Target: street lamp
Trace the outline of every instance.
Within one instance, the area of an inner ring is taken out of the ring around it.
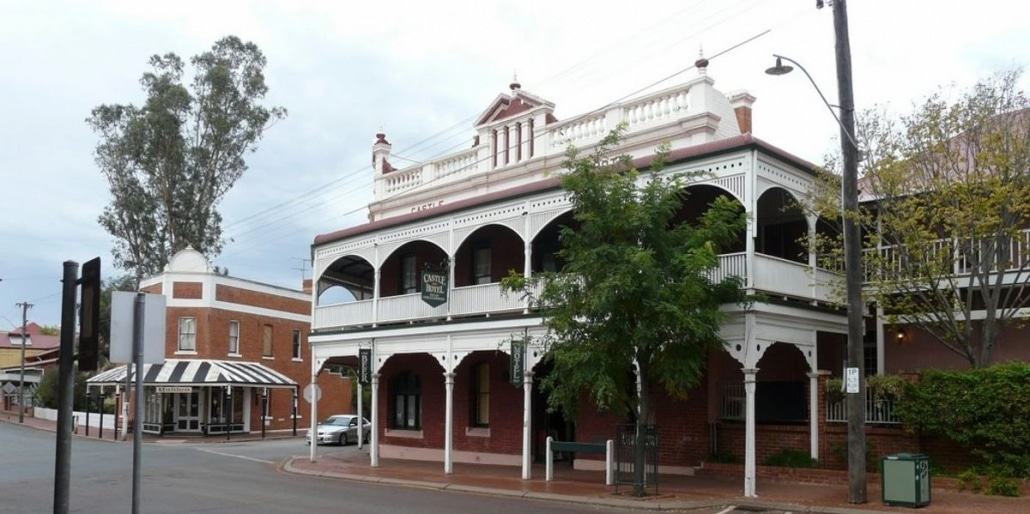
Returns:
[[[866,462],[864,356],[863,336],[864,332],[861,261],[861,233],[857,222],[858,208],[857,172],[859,149],[854,137],[854,103],[849,35],[846,6],[846,0],[836,0],[832,3],[835,35],[835,50],[840,116],[837,115],[808,72],[794,60],[776,54],[776,66],[765,70],[769,75],[782,75],[790,72],[792,68],[782,64],[783,59],[794,64],[803,71],[822,98],[841,129],[841,147],[843,160],[842,181],[842,203],[847,316],[848,320],[847,363],[846,378],[848,383],[847,421],[848,429],[848,502],[854,504],[867,503]],[[816,7],[821,9],[823,2],[819,0]]]

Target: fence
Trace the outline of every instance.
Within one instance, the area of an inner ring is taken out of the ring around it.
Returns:
[[[879,397],[867,388],[865,401],[866,419],[866,424],[900,424],[901,420],[895,412],[893,400]],[[827,399],[827,422],[847,422],[848,395],[839,400]]]

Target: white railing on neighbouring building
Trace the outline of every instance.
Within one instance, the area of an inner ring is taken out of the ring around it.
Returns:
[[[896,413],[894,401],[877,396],[877,395],[867,388],[865,401],[866,419],[866,424],[900,424],[901,420]],[[843,423],[847,422],[847,406],[848,408],[847,396],[843,399],[838,401],[827,399],[826,412],[826,421]]]

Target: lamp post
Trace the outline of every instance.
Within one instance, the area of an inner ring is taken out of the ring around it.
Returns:
[[[855,380],[848,387],[847,417],[848,433],[848,502],[854,504],[867,503],[865,415],[864,350],[863,337],[864,332],[861,261],[861,233],[857,222],[858,208],[857,172],[859,151],[855,138],[853,86],[846,0],[834,0],[832,5],[834,22],[836,66],[840,116],[838,117],[808,72],[796,61],[776,54],[776,66],[765,71],[772,75],[783,75],[792,69],[782,64],[782,59],[793,63],[805,73],[839,125],[841,132],[841,148],[843,160],[842,181],[842,200],[846,294],[848,326],[847,355],[848,376]],[[817,7],[821,8],[824,2],[817,0]]]

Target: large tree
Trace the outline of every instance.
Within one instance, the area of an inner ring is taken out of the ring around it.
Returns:
[[[189,84],[184,83],[185,62],[174,53],[150,57],[151,70],[139,80],[147,97],[143,105],[107,104],[96,107],[86,121],[100,137],[95,153],[96,161],[108,181],[113,198],[98,220],[115,239],[114,265],[141,275],[161,272],[171,255],[189,245],[212,258],[222,250],[223,242],[218,204],[247,168],[245,154],[254,151],[266,127],[287,114],[282,107],[267,107],[260,104],[268,90],[263,73],[267,60],[255,44],[230,35],[216,42],[210,50],[190,58],[192,76]]]
[[[678,223],[677,215],[686,196],[684,185],[692,176],[661,174],[665,150],[659,151],[655,162],[645,174],[633,169],[629,158],[608,155],[621,136],[618,130],[606,138],[594,154],[581,158],[573,148],[568,153],[561,185],[568,191],[575,223],[561,228],[559,258],[566,263],[559,272],[534,274],[530,280],[516,273],[504,280],[506,287],[527,292],[543,316],[548,332],[542,343],[553,369],[542,381],[542,386],[549,394],[549,406],[576,415],[581,398],[589,398],[598,409],[630,414],[636,424],[636,494],[644,495],[644,426],[654,422],[651,407],[652,386],[662,386],[675,397],[684,397],[702,376],[709,351],[723,346],[718,334],[724,314],[720,306],[744,300],[737,277],[718,282],[712,280],[720,250],[733,241],[746,224],[740,206],[723,197],[713,203],[699,219]]]
[[[861,190],[867,200],[859,220],[865,237],[864,263],[868,280],[867,295],[883,308],[889,322],[915,326],[974,367],[988,365],[1002,328],[1019,324],[1027,315],[1030,279],[1030,103],[1019,87],[1021,70],[998,73],[955,95],[943,91],[928,97],[906,115],[894,116],[882,108],[863,115],[859,135],[866,149]],[[817,209],[831,216],[839,216],[839,181],[831,172],[816,196]],[[840,254],[839,238],[825,239],[824,255]]]

